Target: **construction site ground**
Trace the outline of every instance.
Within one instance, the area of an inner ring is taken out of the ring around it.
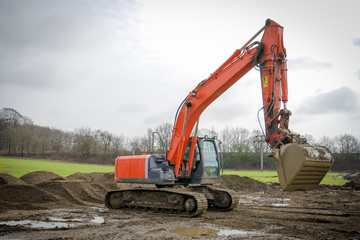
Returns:
[[[79,173],[71,175],[65,178],[50,172],[33,172],[17,178],[5,173],[0,173],[0,239],[182,239],[360,239],[360,206],[359,175],[353,175],[348,178],[349,182],[344,186],[327,186],[321,185],[317,190],[305,192],[284,192],[275,184],[266,184],[247,178],[231,175],[221,177],[221,186],[236,191],[240,198],[239,206],[235,210],[228,212],[216,212],[208,211],[201,216],[192,218],[163,213],[146,212],[139,210],[110,210],[104,207],[103,201],[105,193],[110,189],[142,186],[121,184],[116,186],[113,173],[93,173],[87,174]]]

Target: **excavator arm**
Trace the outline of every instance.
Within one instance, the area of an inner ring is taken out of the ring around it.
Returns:
[[[260,69],[266,136],[266,142],[270,144],[277,168],[281,187],[286,190],[310,190],[317,186],[332,165],[333,160],[329,151],[324,148],[315,148],[307,144],[306,140],[288,130],[290,111],[285,108],[288,100],[286,52],[283,42],[283,27],[272,20],[268,19],[263,27],[241,48],[237,50],[212,74],[205,80],[199,83],[197,87],[189,93],[180,106],[176,115],[170,146],[166,157],[170,164],[175,166],[175,177],[190,177],[193,153],[186,164],[183,161],[186,149],[194,127],[203,111],[215,100],[255,66]],[[191,144],[190,153],[194,151],[196,142],[197,126]],[[261,32],[264,32],[261,42],[252,42]],[[310,171],[304,170],[310,163]],[[281,100],[285,107],[280,110]]]
[[[181,167],[186,148],[192,131],[202,112],[216,99],[224,92],[249,71],[253,68],[253,59],[258,52],[256,48],[247,48],[242,51],[237,50],[224,64],[207,79],[199,83],[199,85],[192,91],[189,94],[183,103],[178,113],[174,126],[169,150],[167,154],[167,158],[171,164],[175,165],[175,174],[180,177],[181,173]]]

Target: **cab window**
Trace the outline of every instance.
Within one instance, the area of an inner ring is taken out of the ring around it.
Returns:
[[[217,153],[215,143],[212,141],[206,141],[206,139],[203,143],[202,151],[202,155],[204,162],[204,174],[207,176],[218,176],[219,174],[219,165]]]

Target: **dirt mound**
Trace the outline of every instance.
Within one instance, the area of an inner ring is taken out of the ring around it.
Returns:
[[[221,187],[227,188],[236,191],[257,192],[264,192],[268,191],[270,187],[265,183],[260,182],[255,180],[248,177],[242,177],[235,175],[224,175],[220,177]]]
[[[44,171],[37,171],[35,172],[31,172],[22,176],[20,179],[28,184],[30,184],[35,185],[43,182],[47,182],[47,181],[56,179],[57,180],[64,180],[64,178],[59,175],[52,172]]]
[[[68,181],[69,180],[81,180],[85,182],[98,189],[103,189],[105,188],[108,192],[108,190],[117,188],[117,186],[114,180],[114,173],[97,173],[99,172],[91,173],[78,173],[80,172],[67,176]]]
[[[344,177],[344,178],[349,181],[344,185],[345,188],[349,188],[355,190],[360,190],[360,173],[356,173],[354,174],[349,174]]]
[[[95,172],[93,173],[83,173],[77,172],[77,173],[67,176],[67,179],[72,180],[82,180],[89,183],[94,182],[98,182],[99,178],[100,180],[104,174],[104,173]]]
[[[40,183],[35,185],[45,191],[49,192],[60,197],[64,198],[72,203],[83,205],[88,205],[92,203],[103,203],[104,199],[104,196],[107,191],[106,187],[102,187],[95,188],[91,185],[81,180],[52,180]]]
[[[93,172],[95,173],[81,173],[79,172],[68,176],[67,179],[71,179],[82,180],[89,183],[94,182],[114,182],[114,174],[113,172],[109,173]]]
[[[24,185],[27,184],[18,178],[6,173],[0,173],[0,186],[3,185]]]
[[[0,186],[0,210],[9,209],[44,209],[44,207],[40,207],[40,203],[51,203],[59,201],[55,196],[50,193],[38,188],[38,187],[31,185],[27,185],[4,185]]]
[[[103,204],[105,195],[109,190],[117,188],[114,178],[114,173],[76,173],[64,178],[54,173],[45,171],[38,171],[29,173],[21,177],[20,179],[5,173],[0,173],[0,211],[11,209],[25,209],[29,210],[38,209],[50,209],[60,207],[65,207],[73,205],[83,205],[90,206],[96,204]]]

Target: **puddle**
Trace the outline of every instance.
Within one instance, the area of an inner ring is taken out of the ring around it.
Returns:
[[[290,205],[290,199],[274,199],[278,202],[276,204],[276,202],[271,204],[271,206],[278,207],[285,207]]]
[[[220,237],[240,236],[251,236],[258,235],[262,235],[265,233],[254,231],[246,231],[242,230],[224,229],[220,229],[218,235]]]
[[[15,226],[20,226],[18,225],[35,229],[51,229],[64,228],[68,228],[75,227],[73,226],[75,225],[64,222],[50,222],[38,221],[26,220],[23,220],[19,221],[12,221],[0,222],[0,225]]]
[[[285,207],[290,205],[291,204],[283,203],[275,203],[271,204],[271,206],[278,207]]]
[[[188,237],[199,237],[210,238],[214,238],[218,237],[219,230],[212,229],[208,228],[192,228],[178,227],[171,231],[173,233]]]
[[[101,224],[105,223],[105,221],[103,217],[101,217],[95,216],[97,217],[93,217],[95,218],[90,221],[90,222],[94,223]]]
[[[178,227],[170,232],[175,233],[186,237],[199,238],[218,238],[237,237],[262,236],[266,234],[262,232],[253,231],[249,231],[230,229],[222,229],[200,228],[194,228]]]
[[[1,220],[0,225],[15,226],[21,226],[34,229],[66,229],[85,225],[90,223],[93,224],[101,224],[105,223],[105,219],[102,217],[97,216],[92,219],[93,220],[83,219],[77,218],[67,219],[52,217],[48,217],[43,221],[28,220],[10,221],[2,221]]]

